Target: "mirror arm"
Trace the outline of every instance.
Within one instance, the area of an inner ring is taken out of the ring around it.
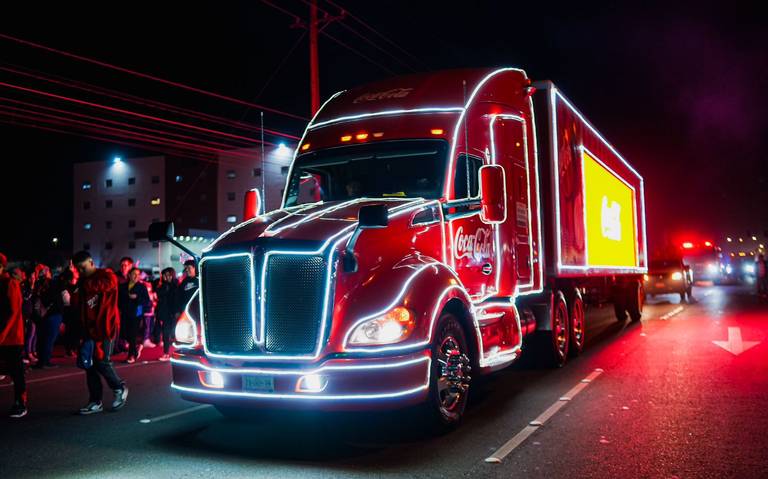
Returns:
[[[188,248],[176,240],[172,238],[166,238],[168,242],[172,244],[190,256],[195,259],[195,261],[199,263],[200,257]]]
[[[350,273],[357,272],[358,268],[357,261],[354,254],[354,248],[357,241],[363,229],[358,226],[354,231],[347,243],[345,249],[343,261],[344,272]]]

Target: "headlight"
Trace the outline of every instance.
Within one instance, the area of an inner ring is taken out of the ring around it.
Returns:
[[[671,274],[671,279],[676,281],[681,280],[682,280],[683,276],[681,272],[675,272]]]
[[[644,273],[643,278],[645,282],[649,281],[649,277],[646,273],[645,275]]]
[[[415,326],[415,322],[412,313],[407,309],[403,307],[396,307],[383,315],[366,321],[356,326],[349,336],[348,345],[382,345],[400,342],[410,336]]]
[[[716,265],[714,264],[708,264],[707,267],[707,272],[711,274],[717,273],[718,271],[718,269]]]
[[[176,324],[175,333],[176,342],[182,345],[194,345],[197,341],[197,327],[195,323],[186,313],[182,313]]]
[[[745,273],[752,274],[755,272],[755,266],[752,264],[745,264],[743,269]]]

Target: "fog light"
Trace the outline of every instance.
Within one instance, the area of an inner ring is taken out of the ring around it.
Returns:
[[[326,387],[328,382],[327,377],[315,374],[310,374],[299,378],[297,382],[296,389],[297,392],[312,393],[318,393],[323,391]]]
[[[209,388],[213,388],[220,389],[224,388],[224,377],[221,373],[214,371],[199,371],[198,374],[201,383],[205,386]]]

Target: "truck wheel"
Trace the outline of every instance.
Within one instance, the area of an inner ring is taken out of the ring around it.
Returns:
[[[627,312],[628,312],[632,322],[640,321],[642,315],[644,294],[642,286],[639,282],[636,281],[629,284],[626,289],[627,297]]]
[[[532,338],[533,342],[532,345],[538,355],[538,365],[549,368],[557,368],[562,367],[566,363],[569,352],[569,345],[571,336],[569,327],[568,310],[563,292],[557,291],[554,296],[553,305],[550,318],[551,330],[537,332]]]
[[[569,355],[572,357],[578,356],[582,351],[584,346],[585,340],[586,323],[585,318],[585,307],[580,294],[577,290],[571,299],[569,319],[570,317],[570,334]]]
[[[470,352],[464,331],[457,318],[452,313],[444,313],[438,323],[437,332],[432,345],[432,369],[430,377],[429,398],[426,406],[431,425],[435,432],[444,433],[456,428],[459,424],[463,416],[469,396],[471,376],[471,365]]]

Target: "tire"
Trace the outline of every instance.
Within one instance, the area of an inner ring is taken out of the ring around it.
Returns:
[[[570,334],[568,352],[571,357],[575,357],[581,354],[584,346],[586,334],[586,324],[584,303],[579,292],[577,290],[572,296],[570,303],[569,318],[569,328]]]
[[[550,330],[535,333],[533,344],[538,356],[538,365],[548,368],[559,368],[564,366],[567,361],[569,352],[570,338],[569,318],[567,305],[563,293],[559,291],[554,294],[553,306],[550,317]]]
[[[633,281],[627,285],[626,291],[627,295],[627,311],[632,322],[637,322],[641,320],[644,300],[643,302],[644,295],[643,288],[639,281]]]
[[[428,426],[436,433],[440,434],[448,432],[458,427],[463,417],[470,393],[471,369],[472,359],[466,336],[458,319],[452,313],[443,313],[438,323],[437,331],[432,344],[432,370],[430,375],[429,396],[427,403],[423,406],[427,409]]]

